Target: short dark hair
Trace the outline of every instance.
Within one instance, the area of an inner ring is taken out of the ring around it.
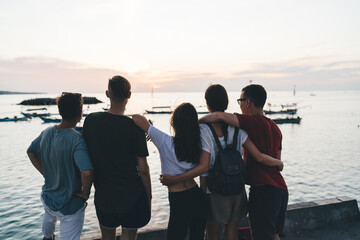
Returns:
[[[214,84],[216,85],[210,85],[207,89],[205,93],[205,96],[206,102],[208,106],[213,112],[218,111],[223,112],[227,109],[229,100],[228,99],[227,91],[226,90],[223,86],[219,84]]]
[[[110,99],[114,101],[115,102],[120,102],[128,98],[131,89],[131,85],[129,81],[125,78],[119,75],[117,75],[109,79],[108,86],[109,95]]]
[[[198,122],[198,116],[197,112],[195,108],[192,104],[188,103],[182,103],[175,109],[171,118],[171,125],[174,131],[174,138],[173,136],[174,143],[175,153],[179,161],[185,161],[191,163],[199,163],[201,149],[200,128]]]
[[[65,121],[66,120],[70,121],[74,120],[81,115],[82,111],[83,103],[83,99],[81,95],[82,94],[76,93],[65,92],[60,96],[56,99],[57,106],[58,104],[59,113]]]
[[[244,97],[250,99],[253,103],[256,108],[261,108],[261,110],[264,106],[267,98],[267,94],[266,91],[263,86],[255,84],[251,84],[243,88],[242,90],[244,94]]]

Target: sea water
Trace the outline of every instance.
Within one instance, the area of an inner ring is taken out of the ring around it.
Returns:
[[[275,105],[297,103],[298,114],[302,119],[300,124],[285,124],[279,125],[283,135],[282,149],[282,159],[285,165],[282,173],[287,183],[290,195],[289,204],[345,195],[360,201],[360,91],[320,91],[318,92],[297,92],[295,97],[292,92],[268,92],[268,102],[276,109]],[[26,122],[0,122],[0,239],[41,239],[42,235],[41,231],[43,208],[40,199],[40,195],[43,179],[30,162],[26,154],[26,150],[32,140],[38,136],[42,130],[52,125],[43,123],[38,117]],[[133,93],[127,107],[126,114],[143,113],[154,106],[162,106],[166,105],[175,106],[183,102],[189,102],[198,107],[205,106],[204,93],[182,93]],[[149,154],[148,160],[151,172],[153,197],[152,208],[152,218],[150,224],[168,222],[169,212],[167,190],[158,180],[161,170],[158,152],[150,141],[148,144]],[[42,95],[0,95],[0,118],[17,116],[21,118],[21,112],[33,107],[28,107],[17,105],[21,100],[39,97],[55,97],[56,93]],[[92,193],[87,206],[83,233],[100,233],[94,208]],[[151,119],[156,127],[171,134],[169,122],[170,115],[154,115],[144,114],[147,118]],[[94,96],[102,100],[102,104],[84,106],[84,113],[100,111],[108,107],[109,102],[103,94],[85,94],[85,96]],[[239,98],[239,93],[229,92],[230,104],[227,112],[240,112],[236,99]],[[57,106],[49,106],[48,113],[57,114]],[[55,229],[57,236],[59,227]],[[59,117],[58,114],[51,117]]]

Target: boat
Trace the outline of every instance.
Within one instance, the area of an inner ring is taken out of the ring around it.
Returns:
[[[26,117],[43,117],[50,116],[50,113],[35,113],[37,112],[31,113],[26,113],[22,112],[20,113]]]
[[[60,123],[61,121],[61,119],[53,118],[49,118],[40,116],[40,117],[43,121],[45,123]]]
[[[151,110],[145,110],[147,114],[170,114],[174,111],[172,107],[170,106],[155,106],[154,108],[153,106]],[[197,113],[200,114],[205,114],[209,113],[208,111],[204,111],[200,110],[199,112],[197,109]]]
[[[151,110],[145,110],[147,114],[170,114],[174,111],[173,110],[171,106],[156,106],[151,108],[153,109]]]
[[[289,109],[280,110],[276,111],[268,110],[264,110],[264,113],[268,115],[273,114],[288,114],[293,115],[297,113],[297,109],[295,108],[291,108]]]
[[[29,117],[23,117],[19,118],[15,116],[16,117],[11,118],[7,117],[3,118],[0,118],[0,122],[12,122],[23,121],[27,121],[27,120],[31,118]]]
[[[46,111],[48,109],[44,107],[45,108],[35,108],[25,110],[27,111],[42,111],[42,110]]]
[[[281,118],[271,119],[277,124],[283,124],[287,123],[298,124],[300,123],[301,119],[300,117],[292,118],[288,118],[289,117],[285,118]]]

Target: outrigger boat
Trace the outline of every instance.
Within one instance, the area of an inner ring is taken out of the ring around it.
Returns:
[[[172,107],[170,106],[156,106],[151,108],[153,109],[151,110],[145,110],[147,114],[170,114],[174,111]],[[207,111],[197,111],[198,114],[206,114],[210,112]]]
[[[279,124],[290,123],[295,124],[299,124],[301,120],[301,118],[299,117],[295,118],[282,118],[272,119],[275,123]]]
[[[3,118],[0,118],[0,122],[13,122],[22,121],[26,121],[31,117],[23,117],[19,118],[15,116],[16,117],[11,118],[7,117]]]
[[[45,123],[60,123],[61,121],[61,119],[53,118],[40,117],[43,121]]]
[[[35,113],[37,112],[31,113],[26,113],[22,112],[20,113],[26,117],[43,117],[50,116],[50,113]]]

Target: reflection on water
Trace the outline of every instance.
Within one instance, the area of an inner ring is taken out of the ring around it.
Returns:
[[[269,92],[268,100],[273,104],[283,104],[297,102],[300,108],[297,114],[303,119],[300,125],[279,125],[283,135],[283,146],[282,157],[285,163],[283,174],[288,185],[290,194],[289,202],[293,203],[346,195],[359,200],[360,192],[360,163],[358,159],[360,155],[360,91],[337,92],[316,92],[316,96],[310,96],[310,92],[297,92],[297,96],[293,97],[292,92]],[[41,227],[43,210],[39,197],[43,180],[27,158],[26,150],[31,141],[45,128],[52,124],[44,124],[37,117],[28,122],[15,122],[0,123],[0,239],[38,239],[42,238]],[[162,93],[156,94],[152,97],[150,93],[134,93],[128,105],[127,113],[143,113],[145,109],[150,109],[154,106],[163,105],[177,105],[183,102],[190,102],[197,106],[204,105],[203,93]],[[168,208],[167,189],[159,183],[160,165],[158,153],[153,144],[149,142],[148,146],[150,155],[148,159],[151,170],[153,195],[152,223],[160,223],[167,222],[168,214]],[[0,118],[6,117],[21,116],[20,112],[28,109],[16,104],[25,99],[39,97],[39,95],[0,95]],[[86,213],[84,232],[96,234],[99,230],[93,203],[92,195]],[[163,131],[170,132],[169,121],[171,115],[145,115],[153,120],[154,124]],[[108,102],[102,94],[88,94],[88,96],[95,96],[104,101],[103,104],[84,106],[84,113],[102,110],[102,107],[107,107]],[[239,93],[229,93],[230,101],[229,112],[240,111],[236,102]],[[55,105],[49,108],[49,113],[58,113]],[[41,95],[41,97],[55,97],[55,95]],[[301,106],[312,106],[303,108]]]

